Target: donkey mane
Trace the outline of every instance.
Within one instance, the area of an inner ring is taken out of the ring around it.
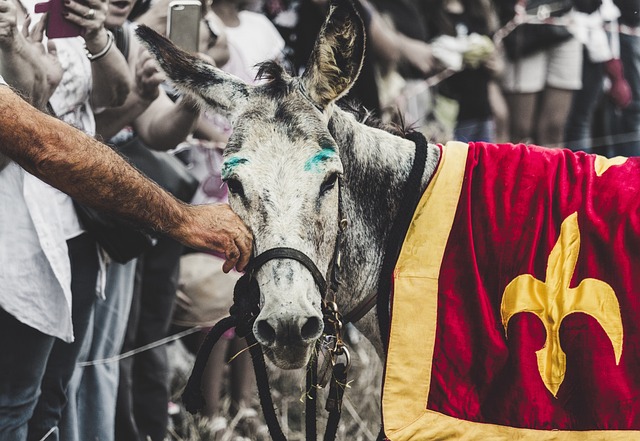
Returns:
[[[285,68],[282,64],[272,60],[267,60],[256,65],[258,69],[255,78],[257,80],[265,80],[265,84],[260,89],[271,98],[278,99],[282,98],[293,91],[294,85],[292,81],[292,76]]]

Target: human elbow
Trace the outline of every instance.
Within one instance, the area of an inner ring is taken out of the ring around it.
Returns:
[[[120,82],[114,86],[114,90],[112,98],[112,103],[109,107],[119,107],[125,104],[128,95],[131,89],[131,84],[128,82]]]

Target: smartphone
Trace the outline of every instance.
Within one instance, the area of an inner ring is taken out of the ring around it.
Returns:
[[[170,40],[178,46],[186,51],[194,53],[198,52],[199,36],[200,24],[202,11],[201,8],[201,2],[196,0],[175,0],[169,3],[167,18],[167,34]]]
[[[49,2],[37,3],[34,10],[37,13],[43,13],[48,12],[46,34],[49,39],[60,38],[74,37],[82,35],[84,30],[81,26],[76,25],[68,20],[62,15],[65,9],[63,4],[63,0],[50,0]]]

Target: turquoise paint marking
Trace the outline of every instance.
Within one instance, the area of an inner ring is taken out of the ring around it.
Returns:
[[[324,147],[321,151],[316,154],[305,163],[304,170],[309,171],[320,172],[320,164],[326,161],[335,157],[336,155],[335,149],[332,147]]]
[[[230,157],[229,159],[225,160],[222,166],[221,175],[223,179],[227,179],[232,173],[235,168],[240,165],[248,162],[248,159],[239,157]]]

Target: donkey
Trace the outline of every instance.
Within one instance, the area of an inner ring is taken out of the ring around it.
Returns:
[[[640,380],[640,339],[633,319],[640,313],[639,276],[633,266],[640,263],[640,202],[637,197],[640,161],[626,158],[605,158],[533,146],[448,143],[444,146],[425,142],[418,136],[403,137],[359,122],[355,114],[336,105],[356,80],[364,58],[365,36],[364,24],[349,0],[333,2],[304,73],[294,78],[273,63],[261,66],[266,83],[251,86],[181,50],[143,26],[137,32],[179,90],[194,96],[202,105],[227,115],[233,125],[221,173],[229,188],[229,204],[254,233],[255,277],[260,290],[259,311],[251,330],[264,351],[279,368],[290,369],[305,367],[324,331],[327,299],[323,299],[323,275],[330,280],[339,272],[339,282],[332,293],[339,310],[353,321],[387,360],[383,398],[384,429],[396,439],[517,439],[565,437],[574,440],[571,430],[582,430],[575,439],[591,436],[589,430],[609,429],[606,435],[597,432],[596,438],[640,436]],[[602,253],[609,246],[625,257],[615,263]],[[391,326],[387,324],[389,302],[394,305]],[[407,209],[410,217],[396,244]],[[383,296],[389,292],[393,269],[393,299]],[[616,382],[610,388],[599,386],[599,381]],[[570,194],[553,190],[554,183]],[[577,367],[590,366],[585,374]]]
[[[222,175],[229,188],[229,204],[254,233],[254,255],[276,247],[290,247],[301,251],[313,260],[323,275],[328,272],[342,218],[348,219],[342,251],[341,281],[336,300],[341,311],[349,311],[362,298],[376,292],[386,238],[396,213],[402,190],[412,165],[415,148],[413,143],[382,130],[361,125],[353,115],[333,104],[346,94],[357,77],[363,60],[365,43],[363,24],[352,7],[333,6],[305,72],[300,78],[292,78],[276,65],[262,66],[271,78],[265,85],[249,86],[232,76],[180,51],[163,39],[143,29],[139,33],[168,75],[179,89],[192,94],[206,106],[226,115],[233,122],[233,133],[226,147]],[[261,294],[261,309],[253,328],[256,338],[276,365],[286,370],[306,365],[315,342],[324,331],[320,292],[309,271],[299,261],[282,259],[267,262],[256,274]],[[370,312],[357,324],[371,339],[382,356],[382,347],[374,312]],[[419,188],[422,192],[438,161],[440,149],[430,145],[427,165]],[[339,203],[338,180],[342,185]]]

